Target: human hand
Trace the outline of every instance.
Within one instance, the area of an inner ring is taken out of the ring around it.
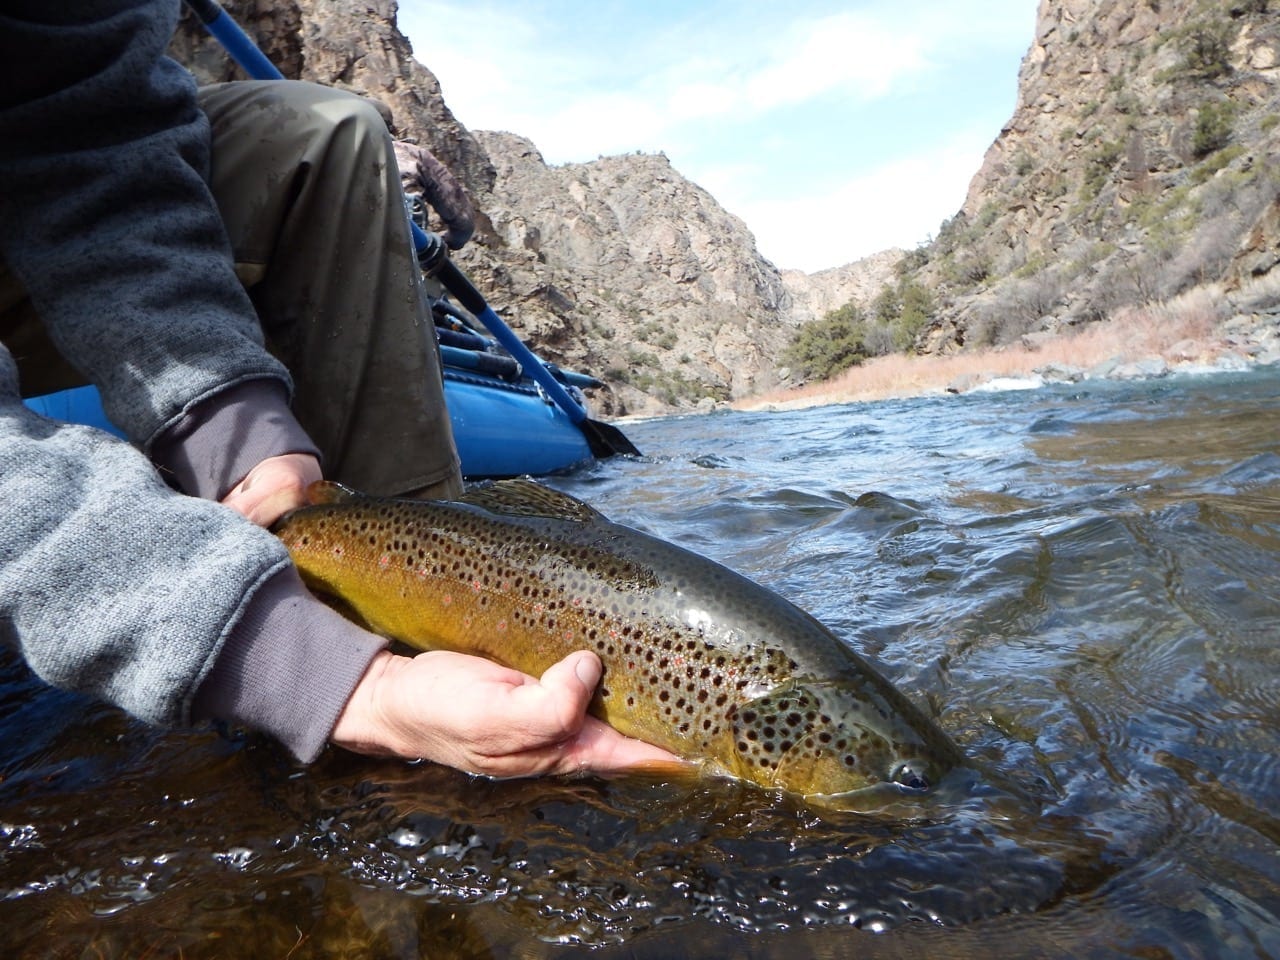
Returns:
[[[581,650],[553,665],[538,679],[481,658],[445,651],[428,652],[409,658],[383,651],[374,658],[336,722],[330,741],[360,754],[428,759],[471,773],[503,778],[552,774],[617,772],[641,766],[679,764],[678,758],[665,750],[625,736],[585,711],[602,673],[598,656]]]
[[[267,528],[289,510],[305,505],[307,501],[306,492],[311,483],[323,478],[318,458],[309,454],[294,453],[272,457],[260,462],[221,501],[253,522]]]

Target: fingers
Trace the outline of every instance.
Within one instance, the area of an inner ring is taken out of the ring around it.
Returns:
[[[588,651],[575,652],[552,666],[538,679],[481,658],[437,650],[409,659],[384,653],[370,666],[339,718],[330,739],[337,744],[367,754],[426,758],[473,773],[502,779],[549,774],[615,773],[641,766],[676,762],[670,752],[627,737],[585,712],[603,671],[598,656]]]
[[[266,459],[258,464],[220,501],[260,526],[269,526],[290,510],[306,504],[306,492],[311,483],[322,478],[319,460],[308,454],[287,454]]]
[[[250,504],[246,504],[243,509],[238,509],[235,503],[223,502],[242,513],[251,521],[259,526],[268,527],[287,512],[305,504],[305,495],[297,489],[280,490]]]
[[[602,721],[585,713],[602,674],[602,666],[598,656],[589,651],[580,651],[570,655],[548,669],[537,683],[528,683],[512,690],[513,700],[519,701],[521,711],[527,711],[524,728],[535,742],[522,752],[521,761],[536,766],[539,773],[572,774],[589,772],[614,773],[644,765],[677,763],[680,759],[665,749],[623,735]]]
[[[563,773],[591,772],[601,774],[618,773],[645,767],[664,766],[678,767],[685,765],[679,757],[663,748],[623,735],[599,719],[588,715],[578,736],[566,744],[556,772]]]
[[[579,651],[568,656],[547,669],[539,680],[512,688],[510,702],[515,714],[510,718],[534,740],[549,743],[563,742],[576,735],[581,728],[586,711],[602,673],[602,666],[596,654],[588,651]]]

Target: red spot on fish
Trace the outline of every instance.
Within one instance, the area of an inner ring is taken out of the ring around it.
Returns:
[[[453,601],[452,594],[446,594],[442,599],[442,604],[446,606],[451,605]]]
[[[429,572],[428,568],[424,567],[418,570],[418,574],[419,578],[426,579],[428,576]]]
[[[504,620],[500,620],[496,625],[496,629],[499,631],[505,631],[508,623]]]
[[[333,554],[336,556],[342,556],[344,551],[340,545],[338,545],[333,547]]]
[[[385,554],[380,557],[378,562],[380,567],[384,569],[388,567],[390,563],[390,555]]]
[[[481,591],[481,581],[477,580],[473,580],[472,585],[473,591],[477,593]]]

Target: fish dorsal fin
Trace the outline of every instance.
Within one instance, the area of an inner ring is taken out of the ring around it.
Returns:
[[[493,513],[507,516],[536,517],[585,522],[604,518],[601,514],[589,505],[567,494],[545,486],[527,477],[498,481],[468,490],[458,501],[483,508]]]
[[[339,503],[361,497],[358,493],[334,481],[321,480],[311,483],[306,489],[308,503],[314,505]]]

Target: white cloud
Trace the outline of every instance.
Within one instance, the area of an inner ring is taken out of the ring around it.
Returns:
[[[957,213],[963,203],[969,181],[977,171],[990,138],[986,131],[975,131],[919,153],[900,157],[831,185],[785,195],[765,194],[757,186],[764,181],[745,166],[708,171],[697,178],[726,208],[743,219],[755,235],[760,252],[781,268],[794,268],[810,272],[842,265],[892,247],[911,248],[935,234],[942,220]]]
[[[709,38],[698,30],[664,35],[665,43],[646,46],[647,56],[619,59],[524,15],[507,11],[500,5],[463,5],[442,0],[401,0],[399,26],[414,41],[415,55],[437,75],[453,112],[469,127],[509,129],[529,137],[549,156],[564,161],[637,148],[658,149],[680,137],[682,127],[720,116],[741,121],[833,93],[863,101],[885,96],[900,82],[926,68],[929,40],[909,27],[856,13],[790,18],[777,34],[763,24],[745,32],[737,22],[716,24],[734,35]],[[594,127],[604,133],[599,142],[587,142]]]
[[[835,92],[866,101],[887,95],[902,78],[914,75],[927,66],[927,38],[901,25],[894,27],[857,13],[843,13],[792,23],[787,36],[774,46],[775,56],[750,75],[743,86],[744,104],[762,111],[787,106]]]
[[[436,0],[401,0],[397,20],[400,30],[411,40],[415,59],[430,69],[441,83],[446,102],[465,125],[519,130],[503,123],[491,124],[487,117],[520,116],[522,112],[537,113],[537,84],[521,83],[519,79],[548,66],[537,24],[520,15],[506,12],[499,5],[443,2]]]

